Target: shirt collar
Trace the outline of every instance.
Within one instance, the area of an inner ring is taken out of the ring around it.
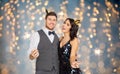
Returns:
[[[51,32],[55,30],[50,30],[46,28],[47,27],[43,27],[44,32],[45,32],[47,35],[49,31],[51,31]]]

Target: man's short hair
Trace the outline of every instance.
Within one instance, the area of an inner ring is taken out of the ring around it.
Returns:
[[[48,12],[45,17],[46,20],[48,16],[55,16],[57,19],[57,14],[54,12]]]

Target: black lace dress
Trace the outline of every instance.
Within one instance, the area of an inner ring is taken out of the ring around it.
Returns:
[[[71,45],[69,40],[64,46],[60,47],[60,42],[59,45],[58,51],[59,59],[59,74],[81,74],[79,68],[74,68],[76,69],[71,68],[70,62],[69,58],[70,60],[71,49]]]

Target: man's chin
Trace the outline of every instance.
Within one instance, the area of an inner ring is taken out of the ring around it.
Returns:
[[[55,28],[51,28],[47,27],[49,30],[53,30]]]
[[[49,28],[49,30],[53,30],[55,28]]]

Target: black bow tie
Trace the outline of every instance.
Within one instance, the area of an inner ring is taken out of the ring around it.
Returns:
[[[48,33],[49,35],[53,34],[54,36],[55,32],[53,31],[51,32],[50,30]]]

